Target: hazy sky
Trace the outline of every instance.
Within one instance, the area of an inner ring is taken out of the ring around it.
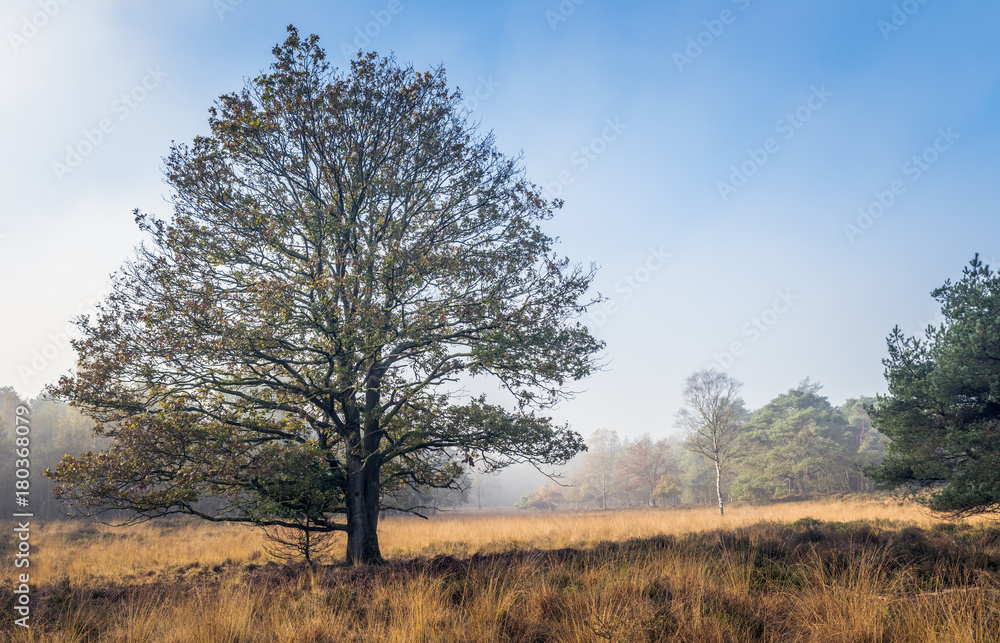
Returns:
[[[132,218],[134,207],[168,217],[161,171],[169,145],[206,132],[207,110],[216,98],[266,69],[288,23],[320,36],[331,60],[341,67],[360,45],[425,69],[441,64],[504,152],[522,155],[530,178],[567,203],[546,230],[561,238],[560,250],[575,261],[600,265],[595,288],[611,299],[587,321],[607,344],[607,370],[579,385],[582,394],[553,413],[585,434],[604,426],[628,435],[667,433],[687,374],[714,364],[745,382],[744,398],[754,408],[810,376],[837,405],[848,397],[884,391],[885,337],[895,324],[915,334],[938,315],[929,291],[956,276],[977,251],[992,265],[1000,264],[1000,179],[1000,5],[994,2],[854,0],[818,4],[786,1],[626,2],[579,0],[492,3],[379,0],[365,2],[182,0],[160,3],[89,0],[7,0],[2,8],[0,67],[3,71],[0,246],[0,338],[0,381],[31,397],[73,365],[74,355],[64,344],[68,321],[103,294],[107,278],[142,241]]]

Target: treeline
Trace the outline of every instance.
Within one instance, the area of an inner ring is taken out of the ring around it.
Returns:
[[[875,399],[864,397],[849,400],[835,408],[820,392],[821,386],[806,380],[753,412],[743,411],[733,455],[721,478],[724,500],[756,503],[872,490],[874,485],[861,474],[859,467],[880,462],[885,452],[883,436],[874,429],[864,407]],[[656,439],[647,434],[637,439],[624,438],[613,429],[600,429],[587,438],[588,451],[579,458],[561,485],[547,485],[524,496],[515,506],[522,508],[553,509],[558,507],[605,508],[715,503],[716,499],[714,463],[686,447],[683,436],[675,434]],[[7,462],[0,469],[0,516],[17,512],[15,490],[16,477],[14,431],[17,406],[30,408],[30,510],[38,519],[51,520],[65,516],[66,509],[51,495],[55,484],[42,476],[44,469],[55,468],[65,454],[75,455],[108,447],[108,441],[92,434],[93,421],[61,402],[43,399],[24,400],[10,387],[0,388],[0,456]],[[404,510],[419,507],[423,513],[464,506],[480,506],[485,475],[472,469],[447,489],[401,487],[385,503],[387,507]]]
[[[742,410],[732,454],[722,473],[721,491],[725,500],[755,503],[874,490],[873,484],[862,475],[860,467],[880,462],[885,452],[884,437],[873,428],[864,406],[875,401],[868,397],[852,398],[837,408],[819,393],[821,385],[806,380],[753,412]],[[672,435],[656,440],[647,434],[637,439],[622,438],[616,430],[600,429],[587,438],[588,450],[561,486],[552,484],[525,495],[515,506],[520,508],[551,509],[558,507],[601,508],[713,503],[717,501],[715,464],[690,448],[683,435]]]
[[[107,446],[107,442],[93,435],[94,422],[66,404],[44,399],[26,400],[21,398],[13,388],[0,386],[0,458],[4,465],[0,467],[0,515],[9,517],[13,512],[31,512],[36,519],[52,520],[64,517],[66,510],[53,496],[54,483],[42,476],[43,470],[55,467],[65,454],[76,455]],[[30,411],[26,416],[29,428],[29,491],[27,507],[17,507],[15,496],[18,466],[15,450],[17,407],[25,407]]]

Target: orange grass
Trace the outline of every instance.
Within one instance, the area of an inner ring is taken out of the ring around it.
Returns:
[[[182,522],[155,523],[122,529],[79,523],[51,523],[33,533],[32,582],[36,604],[32,631],[11,628],[8,606],[0,616],[0,630],[9,641],[235,643],[357,641],[850,641],[1000,641],[1000,532],[985,521],[954,523],[937,519],[915,505],[855,499],[839,502],[806,502],[757,507],[733,507],[723,519],[711,508],[564,513],[455,513],[426,520],[393,516],[381,522],[380,537],[389,565],[375,570],[353,570],[337,565],[315,571],[269,562],[262,533],[242,527]]]
[[[586,547],[601,542],[666,535],[679,535],[723,528],[729,529],[769,521],[790,522],[807,517],[834,523],[856,520],[890,520],[926,528],[943,522],[918,505],[887,500],[871,499],[844,502],[828,501],[787,503],[757,507],[729,507],[725,516],[719,516],[716,507],[644,509],[574,512],[464,511],[444,513],[427,520],[413,516],[390,516],[380,520],[379,535],[383,555],[388,559],[441,554],[460,556],[527,548],[550,549],[566,547]],[[177,520],[119,528],[71,521],[42,524],[38,541],[42,547],[60,549],[60,555],[38,557],[33,576],[42,584],[66,577],[72,581],[140,576],[172,566],[200,565],[210,567],[229,562],[263,562],[268,544],[262,532],[240,525],[216,524],[199,521]]]

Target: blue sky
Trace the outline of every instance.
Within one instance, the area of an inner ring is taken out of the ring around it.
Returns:
[[[160,168],[171,143],[206,132],[206,112],[214,99],[267,68],[288,24],[319,35],[330,59],[342,67],[360,32],[363,46],[424,69],[444,64],[451,84],[464,90],[475,115],[507,154],[521,154],[529,177],[567,204],[547,226],[569,258],[601,266],[594,287],[612,300],[587,321],[607,344],[607,370],[580,384],[581,394],[553,412],[585,434],[604,426],[629,435],[669,433],[685,376],[708,365],[723,367],[745,383],[744,398],[754,408],[810,376],[833,401],[884,391],[881,362],[886,336],[895,324],[915,334],[938,315],[929,291],[959,273],[977,251],[992,265],[1000,264],[1000,219],[996,215],[1000,161],[1000,4],[850,0],[833,4],[720,0],[702,3],[573,1],[483,3],[387,1],[266,3],[253,0],[181,0],[161,4],[97,0],[8,0],[0,15],[0,67],[3,71],[0,244],[0,338],[0,381],[30,396],[73,366],[73,352],[63,345],[67,321],[103,294],[107,278],[141,240],[131,214],[134,207],[168,217]]]

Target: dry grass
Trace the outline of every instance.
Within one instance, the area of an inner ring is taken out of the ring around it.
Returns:
[[[186,523],[150,524],[124,530],[74,523],[45,525],[33,538],[34,629],[6,634],[10,641],[194,642],[219,643],[362,641],[828,641],[859,642],[900,641],[1000,641],[1000,531],[988,525],[937,521],[915,505],[855,500],[836,503],[792,503],[759,508],[735,508],[722,520],[711,508],[544,514],[454,514],[429,520],[393,517],[384,521],[380,539],[389,564],[376,569],[349,569],[337,564],[316,572],[267,560],[261,534],[239,527]],[[11,628],[10,589],[1,595],[0,631]]]
[[[443,554],[466,556],[479,552],[493,552],[516,548],[538,548],[585,547],[602,542],[667,535],[680,535],[723,528],[730,529],[768,521],[791,522],[807,516],[827,521],[878,520],[889,518],[909,524],[928,527],[941,521],[920,506],[910,503],[904,504],[886,499],[785,503],[759,507],[747,506],[729,507],[721,518],[715,506],[678,509],[642,509],[609,511],[483,514],[475,511],[449,514],[431,521],[411,517],[386,520],[380,529],[383,552],[392,557]]]

